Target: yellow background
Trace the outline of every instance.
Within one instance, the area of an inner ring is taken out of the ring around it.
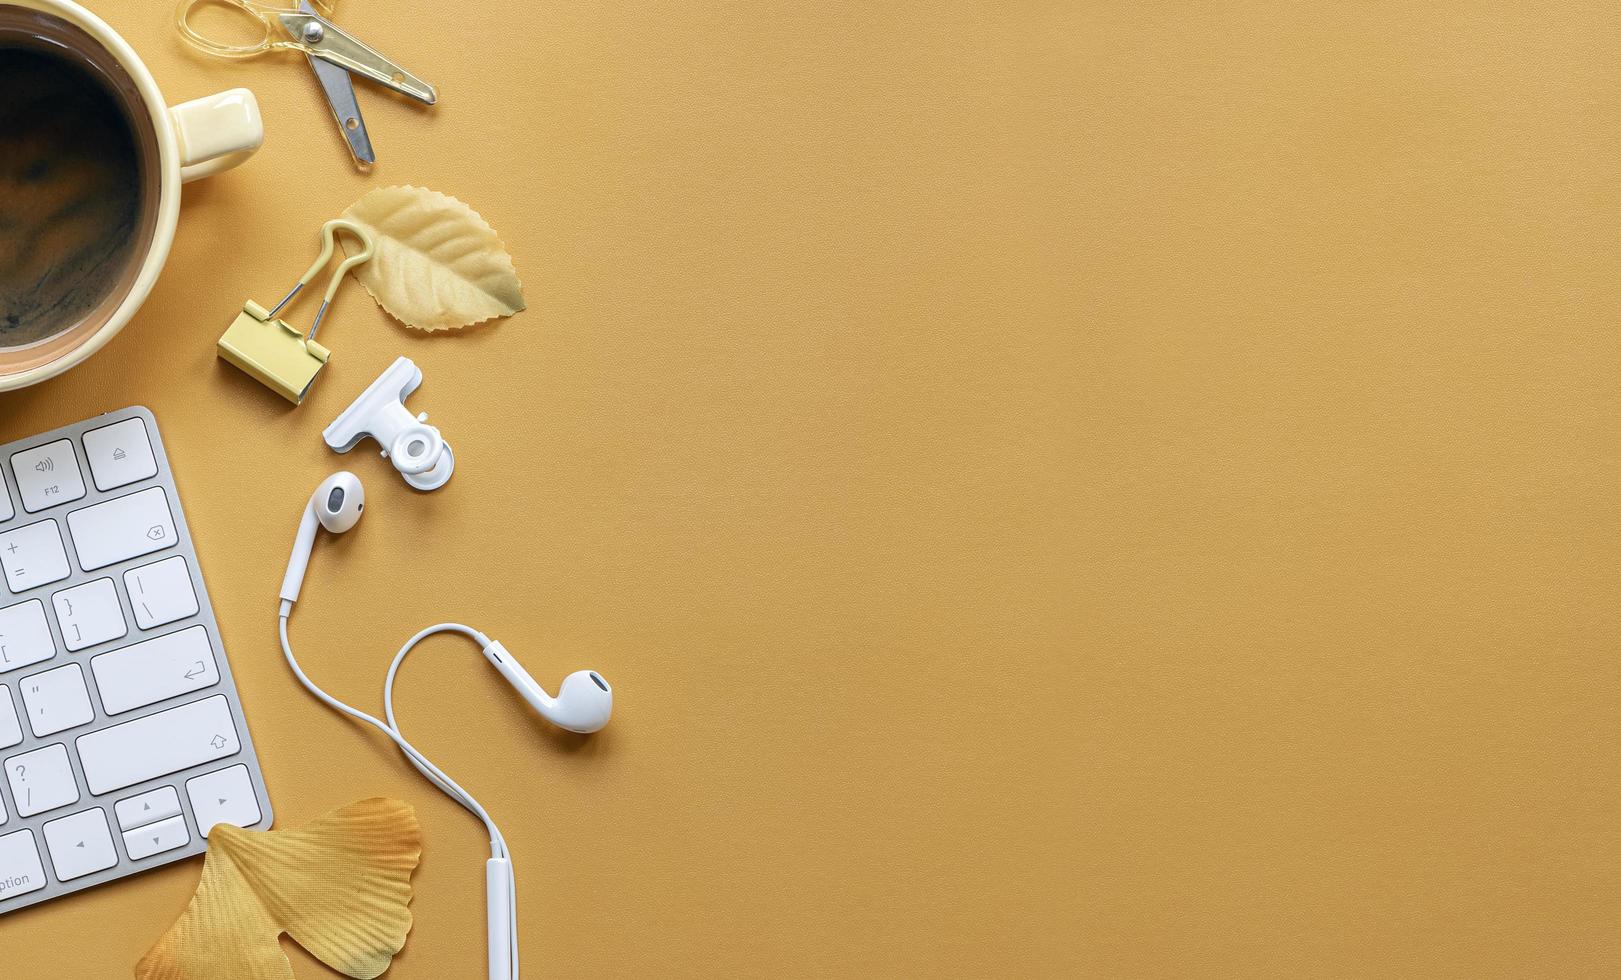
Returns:
[[[592,665],[617,686],[614,725],[591,741],[551,733],[456,639],[433,640],[405,672],[402,715],[411,736],[485,801],[509,832],[519,868],[526,970],[533,976],[1594,977],[1621,973],[1621,878],[1617,522],[1621,75],[1613,4],[1523,2],[533,3],[511,0],[435,5],[347,0],[337,20],[441,88],[431,112],[359,87],[381,164],[371,178],[353,174],[308,68],[295,56],[235,65],[192,58],[172,36],[167,2],[100,3],[176,101],[242,83],[259,93],[269,139],[248,166],[189,189],[171,264],[143,313],[105,352],[63,379],[0,399],[0,442],[136,402],[159,415],[281,822],[290,826],[358,796],[391,793],[418,805],[428,835],[411,941],[393,977],[474,977],[483,973],[482,835],[376,738],[321,710],[292,683],[273,639],[274,596],[300,508],[318,479],[342,463],[367,480],[373,504],[356,534],[322,541],[293,631],[308,668],[336,693],[376,707],[387,657],[419,625],[456,618],[501,637],[545,684]],[[310,259],[318,226],[370,187],[410,181],[465,198],[502,233],[526,282],[528,312],[452,339],[408,334],[350,286],[322,330],[336,357],[306,405],[292,412],[213,356],[213,343],[247,297],[273,302]],[[123,976],[189,897],[193,863],[0,920],[7,976]],[[318,431],[397,353],[420,362],[428,381],[411,402],[445,428],[462,466],[445,491],[416,496],[370,451],[334,459]],[[300,978],[323,971],[294,951]]]

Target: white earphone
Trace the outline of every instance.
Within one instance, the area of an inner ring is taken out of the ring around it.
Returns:
[[[566,676],[555,698],[547,694],[500,643],[469,627],[452,623],[438,624],[418,632],[398,651],[386,675],[384,694],[386,722],[335,699],[312,682],[299,665],[289,642],[288,623],[293,605],[298,601],[318,531],[323,527],[333,533],[345,533],[358,523],[365,507],[365,490],[355,475],[343,470],[324,480],[312,496],[304,512],[280,592],[279,625],[283,652],[296,678],[319,700],[336,710],[375,727],[389,736],[418,770],[444,792],[479,818],[490,834],[492,855],[486,866],[490,980],[517,980],[519,972],[515,879],[505,839],[483,806],[405,739],[394,716],[393,690],[398,671],[408,653],[425,637],[442,632],[458,632],[473,639],[500,675],[544,718],[566,730],[584,734],[600,731],[611,719],[613,691],[599,673],[587,669]]]

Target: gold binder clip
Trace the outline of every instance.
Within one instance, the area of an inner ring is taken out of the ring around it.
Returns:
[[[370,233],[355,223],[340,218],[323,224],[323,248],[318,258],[283,299],[269,311],[250,299],[218,343],[219,355],[296,405],[300,404],[317,376],[330,357],[330,351],[314,340],[320,323],[346,272],[371,258],[375,250],[375,243]],[[362,242],[363,249],[340,263],[329,284],[310,331],[305,335],[276,316],[329,261],[334,251],[336,233],[339,229],[350,233]]]

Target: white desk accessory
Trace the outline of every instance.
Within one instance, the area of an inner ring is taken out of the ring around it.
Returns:
[[[279,625],[281,644],[287,662],[301,684],[325,705],[384,732],[429,781],[480,819],[490,836],[492,857],[486,863],[488,958],[490,980],[519,980],[519,966],[515,879],[508,847],[498,827],[482,805],[403,737],[394,711],[393,692],[397,674],[406,656],[421,640],[436,633],[455,632],[472,638],[495,669],[540,715],[566,730],[587,734],[601,730],[611,718],[613,691],[599,673],[589,670],[576,671],[564,679],[556,699],[547,694],[501,644],[469,626],[446,622],[426,628],[410,638],[394,657],[386,677],[384,695],[386,722],[337,700],[315,685],[302,670],[290,646],[288,627],[292,608],[298,600],[319,528],[342,534],[359,523],[365,504],[364,488],[357,477],[345,471],[332,475],[317,488],[305,509],[280,592]]]
[[[390,461],[412,487],[424,491],[431,491],[443,486],[451,478],[455,463],[453,451],[436,427],[426,424],[428,414],[411,415],[403,401],[422,384],[423,372],[408,358],[401,356],[351,404],[323,433],[327,445],[340,454],[349,452],[367,437],[374,439],[383,447],[382,456]]]
[[[0,915],[200,854],[213,827],[220,822],[263,830],[273,822],[265,786],[157,425],[148,409],[128,408],[0,447],[0,768]]]

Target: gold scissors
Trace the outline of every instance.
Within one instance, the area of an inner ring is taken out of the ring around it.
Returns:
[[[315,0],[326,17],[308,0],[300,0],[297,9],[276,8],[251,0],[181,0],[175,19],[183,38],[202,51],[221,57],[238,59],[254,57],[275,50],[302,50],[321,85],[332,113],[357,165],[365,169],[375,163],[375,156],[354,92],[351,74],[358,74],[430,106],[437,101],[436,89],[332,23],[333,4],[324,0]],[[259,22],[264,33],[255,44],[225,44],[199,33],[189,22],[190,15],[204,2],[238,9]],[[273,37],[273,19],[287,38]]]

